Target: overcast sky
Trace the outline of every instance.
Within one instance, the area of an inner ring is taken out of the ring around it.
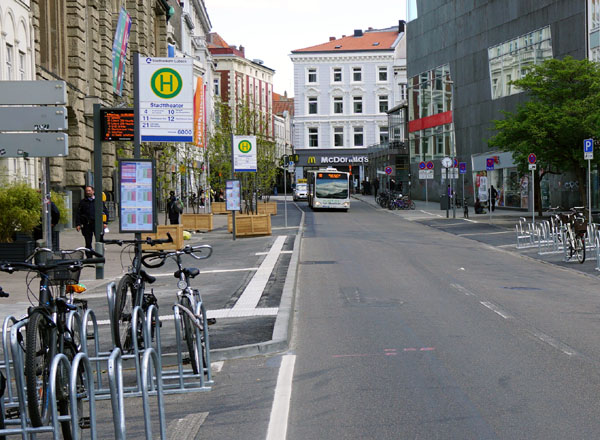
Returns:
[[[274,92],[282,94],[287,90],[289,96],[293,96],[293,65],[288,55],[294,50],[327,42],[330,36],[339,38],[343,35],[351,35],[354,29],[383,28],[397,25],[399,20],[406,17],[406,0],[377,0],[371,1],[353,0],[204,0],[212,26],[212,31],[218,33],[228,44],[245,47],[246,59],[262,59],[266,66],[275,69],[274,84]]]

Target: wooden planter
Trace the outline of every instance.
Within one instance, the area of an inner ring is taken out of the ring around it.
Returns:
[[[229,211],[226,210],[226,202],[212,202],[211,207],[212,213],[215,214],[225,214]]]
[[[266,214],[277,215],[277,202],[264,202],[266,203],[259,202],[257,205],[257,210],[258,214]]]
[[[147,237],[154,239],[160,238],[161,239],[167,238],[167,231],[171,236],[174,242],[152,246],[145,244],[141,245],[143,250],[179,250],[184,247],[183,230],[184,230],[183,225],[179,224],[177,225],[157,225],[157,234],[147,233],[142,234],[143,240]]]
[[[10,243],[0,243],[0,261],[19,262],[24,262],[28,256],[32,254],[35,249],[35,241],[28,240],[26,241],[17,241]]]
[[[204,231],[212,231],[213,227],[213,214],[181,214],[181,222],[185,230]]]
[[[271,218],[270,214],[247,215],[243,214],[236,214],[236,236],[249,236],[270,235],[272,234],[271,227]],[[232,233],[232,215],[228,214],[228,232]]]

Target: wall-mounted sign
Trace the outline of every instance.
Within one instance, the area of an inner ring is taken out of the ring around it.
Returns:
[[[118,108],[114,109],[108,108],[100,108],[101,128],[101,141],[119,141],[121,140],[130,141],[134,140],[134,110],[131,108]]]

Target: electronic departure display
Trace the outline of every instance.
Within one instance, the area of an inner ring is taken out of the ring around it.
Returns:
[[[102,141],[134,141],[134,110],[130,108],[119,108],[117,109],[101,109],[101,119]]]
[[[346,176],[339,173],[318,173],[318,178],[324,178],[335,179],[346,178]]]

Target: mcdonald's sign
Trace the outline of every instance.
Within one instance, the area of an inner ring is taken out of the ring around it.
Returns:
[[[316,164],[316,158],[314,156],[310,156],[309,158],[308,156],[307,163],[310,164]]]

